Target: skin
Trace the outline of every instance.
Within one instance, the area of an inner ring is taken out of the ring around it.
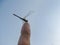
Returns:
[[[18,45],[30,45],[30,26],[28,22],[25,22],[22,27],[21,31],[21,35],[18,42]]]

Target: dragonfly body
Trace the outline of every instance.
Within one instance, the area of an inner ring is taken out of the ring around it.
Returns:
[[[19,15],[14,14],[12,14],[25,22],[27,22],[29,21],[25,19],[18,16]]]

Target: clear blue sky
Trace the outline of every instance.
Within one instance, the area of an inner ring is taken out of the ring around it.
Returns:
[[[17,45],[20,34],[21,29],[23,22],[19,19],[13,16],[12,14],[14,13],[22,17],[23,17],[31,10],[32,10],[35,12],[33,13],[28,17],[27,18],[29,21],[31,29],[31,45],[60,45],[60,0],[0,0],[0,45]]]

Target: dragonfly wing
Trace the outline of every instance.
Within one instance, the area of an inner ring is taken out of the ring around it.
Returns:
[[[33,11],[29,11],[29,13],[24,17],[23,18],[25,19],[27,17],[32,13],[33,13]]]

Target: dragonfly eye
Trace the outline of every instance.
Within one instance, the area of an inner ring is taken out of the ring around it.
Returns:
[[[28,22],[28,20],[25,20],[25,22]]]
[[[27,21],[28,23],[28,20]]]

